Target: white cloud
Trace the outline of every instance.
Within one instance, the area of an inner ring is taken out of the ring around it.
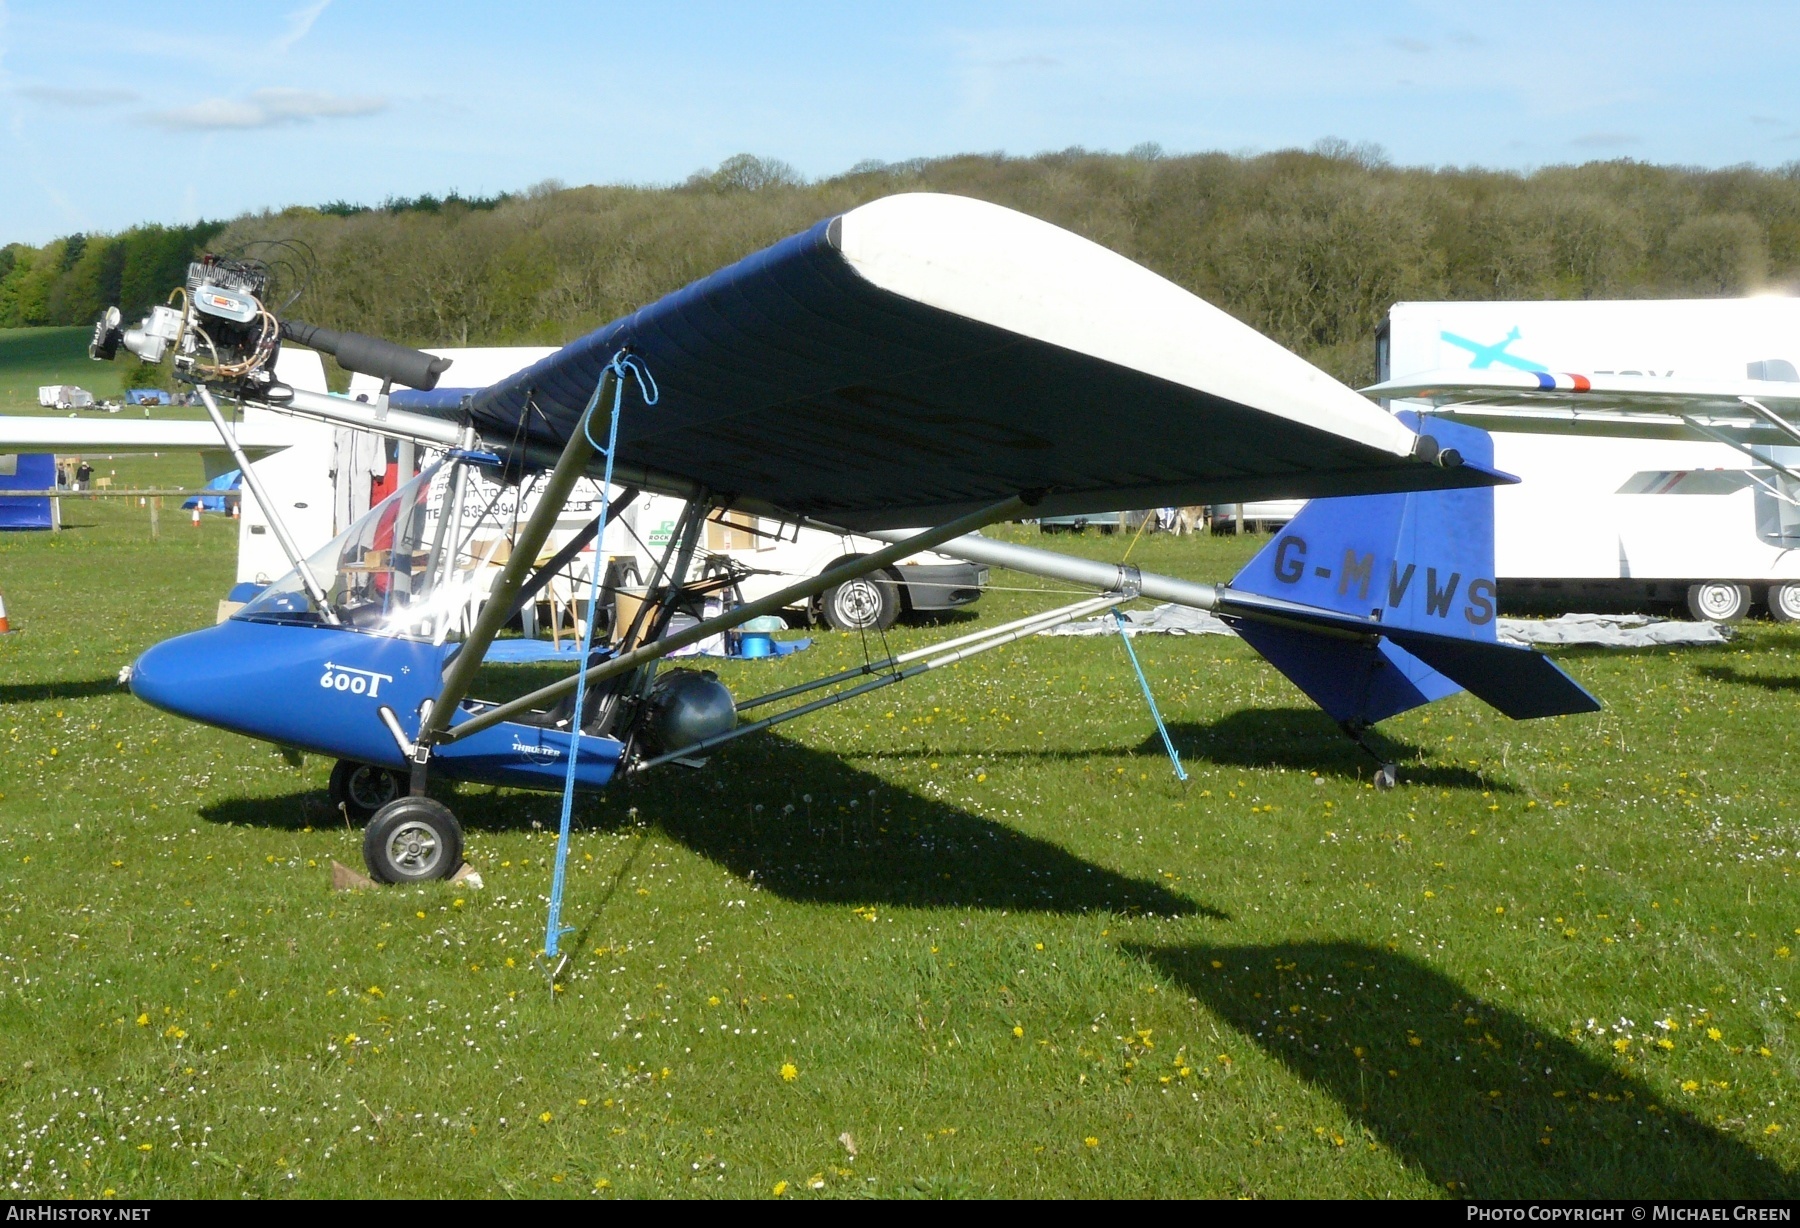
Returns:
[[[136,101],[141,96],[133,90],[111,87],[69,87],[39,84],[19,86],[16,93],[37,101],[70,108],[94,108]]]
[[[288,14],[288,31],[274,42],[273,49],[276,53],[284,53],[305,38],[329,4],[331,0],[314,0],[314,3],[306,5]]]
[[[266,128],[324,118],[350,118],[375,114],[388,108],[386,97],[370,95],[336,95],[322,92],[287,89],[265,89],[254,92],[246,99],[212,98],[188,106],[150,113],[144,118],[151,124],[168,129],[198,131]]]

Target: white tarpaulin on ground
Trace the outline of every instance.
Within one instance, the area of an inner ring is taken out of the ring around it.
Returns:
[[[1585,645],[1632,648],[1671,645],[1709,645],[1727,643],[1732,637],[1731,628],[1707,621],[1692,622],[1661,619],[1642,615],[1577,614],[1548,619],[1500,618],[1499,635],[1503,642],[1529,646]]]
[[[1730,628],[1716,623],[1667,620],[1641,615],[1571,614],[1551,619],[1500,618],[1498,635],[1503,642],[1527,646],[1597,646],[1631,648],[1676,645],[1711,645],[1729,642],[1732,634]],[[1151,609],[1125,611],[1127,634],[1148,633],[1182,635],[1235,634],[1229,626],[1210,613],[1175,604],[1161,604]],[[1118,628],[1111,614],[1060,625],[1038,634],[1057,636],[1084,636],[1114,634]]]
[[[1235,634],[1224,622],[1209,613],[1184,606],[1161,604],[1149,610],[1132,610],[1124,612],[1127,634],[1146,632],[1180,635]],[[1057,636],[1075,635],[1080,636],[1112,634],[1119,629],[1111,612],[1101,616],[1060,625],[1038,634]]]

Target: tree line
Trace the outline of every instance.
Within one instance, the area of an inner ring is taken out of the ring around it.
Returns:
[[[972,155],[865,165],[810,183],[781,162],[742,154],[679,185],[660,187],[542,185],[511,195],[390,200],[381,206],[296,207],[186,227],[142,226],[115,236],[75,235],[38,247],[0,248],[0,326],[85,323],[111,301],[135,315],[179,283],[194,252],[278,252],[276,303],[298,292],[289,315],[417,345],[560,344],[825,217],[895,191],[948,191],[1011,206],[1087,236],[1192,290],[1354,384],[1373,379],[1373,329],[1390,304],[1400,300],[1728,296],[1800,281],[1800,166],[1710,170],[1617,160],[1520,172],[1392,166],[1375,148],[1328,140],[1310,149],[1246,156],[1217,153],[1171,156],[1150,145],[1120,155],[1077,150],[1027,157]]]

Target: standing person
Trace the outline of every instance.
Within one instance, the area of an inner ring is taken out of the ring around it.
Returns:
[[[90,464],[83,459],[76,469],[74,487],[75,491],[86,491],[93,472]]]

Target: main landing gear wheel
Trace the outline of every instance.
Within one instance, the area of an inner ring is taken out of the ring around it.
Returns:
[[[1777,622],[1788,623],[1800,623],[1800,584],[1782,584],[1773,586],[1769,589],[1767,603],[1770,614]]]
[[[849,580],[822,594],[820,612],[824,622],[833,629],[847,631],[886,630],[896,622],[900,605],[896,582],[882,573]]]
[[[383,807],[407,792],[402,775],[389,769],[348,760],[339,760],[333,769],[328,787],[328,796],[335,809],[341,806],[352,824],[364,825]]]
[[[1708,582],[1689,586],[1686,603],[1690,613],[1695,619],[1723,623],[1731,623],[1740,620],[1748,611],[1751,599],[1750,588],[1745,585],[1722,582]]]
[[[363,846],[364,859],[371,876],[379,882],[398,884],[448,878],[462,865],[463,840],[460,825],[448,808],[431,798],[408,795],[388,803],[377,812],[365,830]]]

